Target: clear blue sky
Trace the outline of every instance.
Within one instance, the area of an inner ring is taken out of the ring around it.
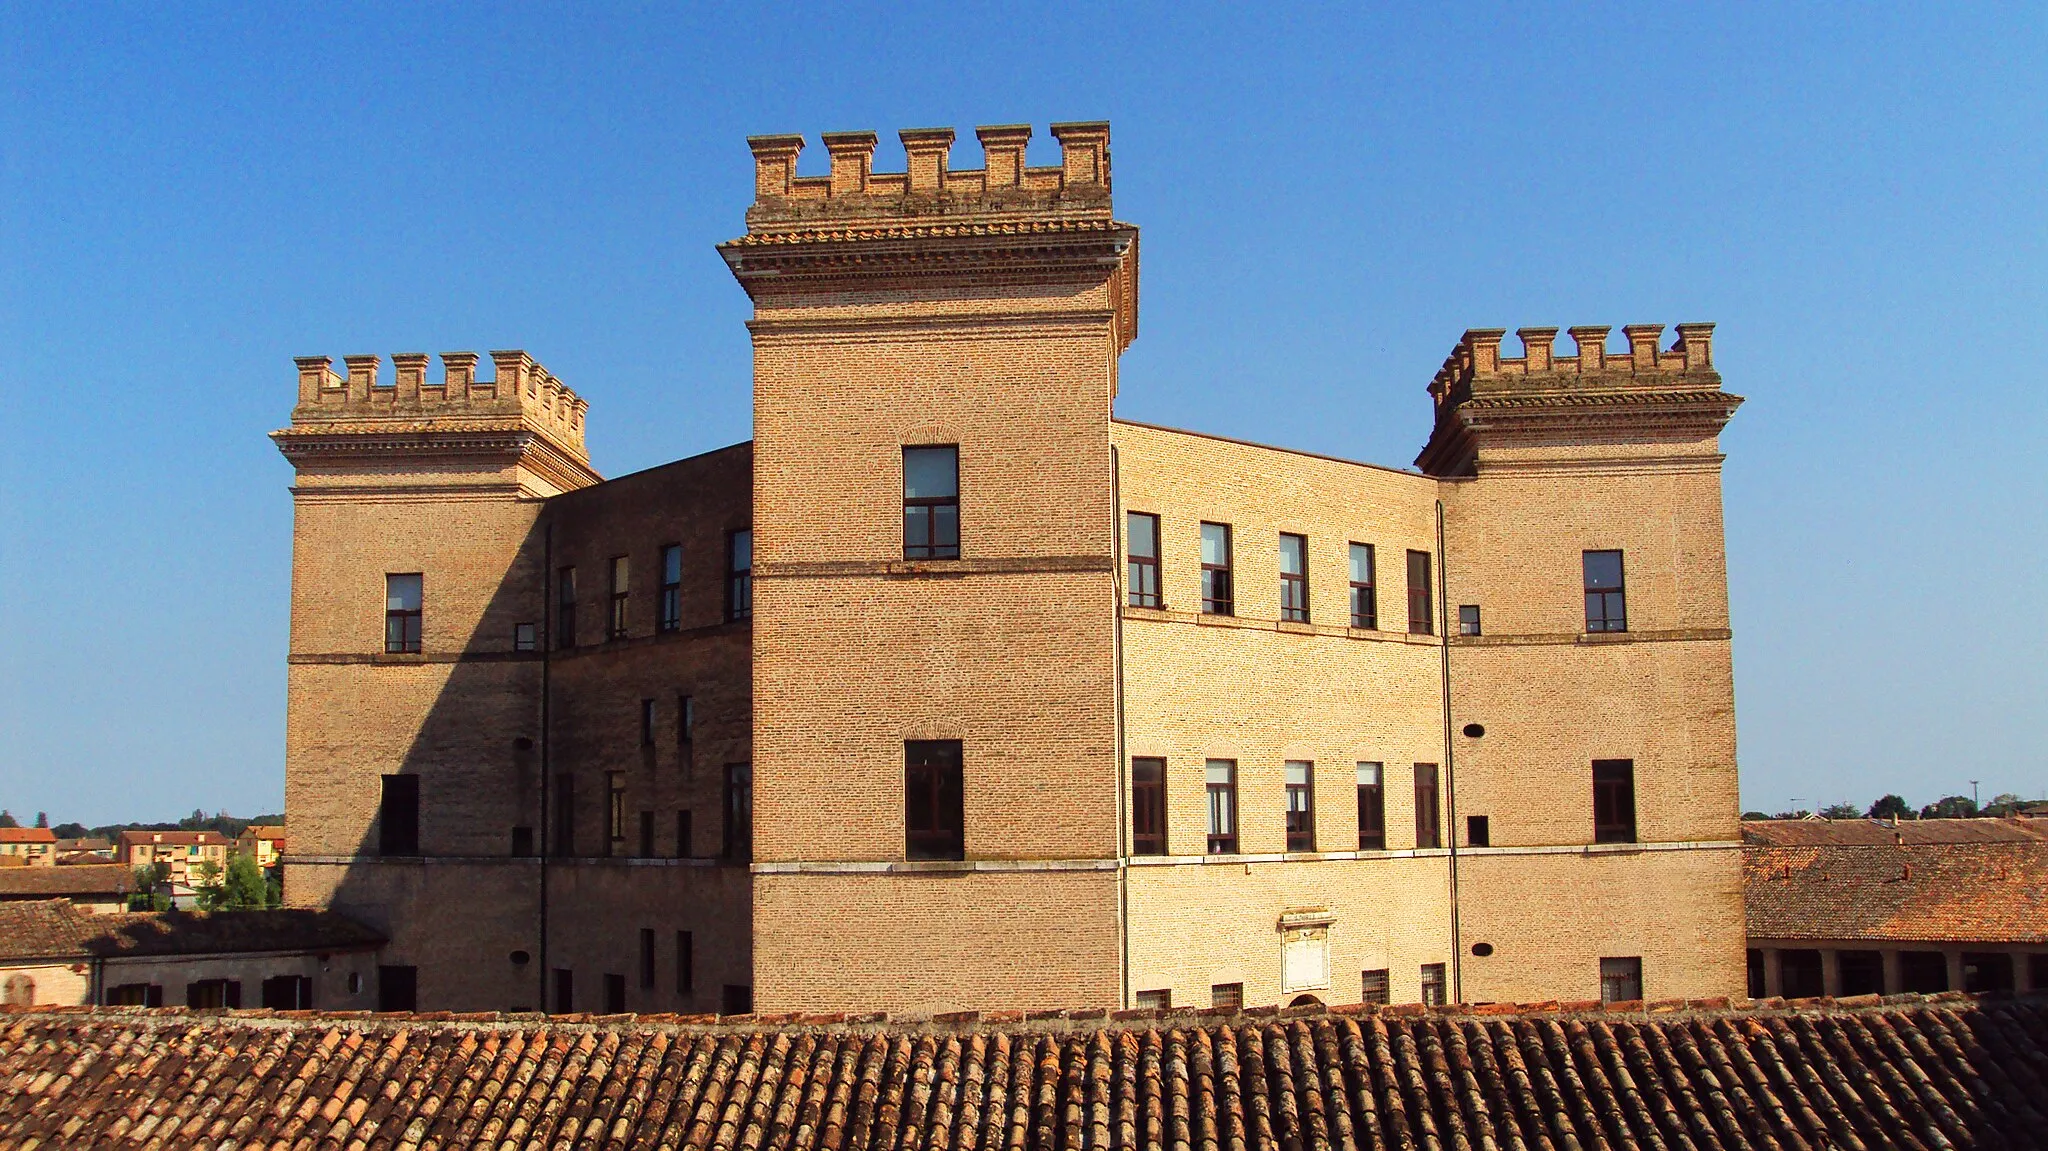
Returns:
[[[1125,358],[1119,414],[1405,467],[1427,432],[1426,382],[1465,327],[1712,320],[1727,387],[1749,397],[1724,440],[1744,804],[1769,809],[1898,791],[1917,804],[1954,791],[2048,793],[2043,635],[2048,282],[2048,9],[1882,12],[1840,6],[1405,14],[1326,9],[945,4],[676,13],[668,7],[394,5],[390,8],[0,5],[0,576],[0,806],[87,822],[281,806],[291,472],[265,438],[294,402],[293,355],[525,347],[591,401],[589,441],[600,468],[618,475],[750,435],[746,303],[711,247],[739,232],[752,188],[746,134],[806,132],[805,172],[823,170],[816,132],[871,127],[884,135],[877,168],[898,167],[897,127],[956,125],[971,167],[975,123],[1033,122],[1035,163],[1056,158],[1049,121],[1111,120],[1119,214],[1144,229],[1143,334]]]

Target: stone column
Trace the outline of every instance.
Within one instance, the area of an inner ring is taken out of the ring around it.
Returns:
[[[1840,951],[1835,948],[1820,949],[1823,983],[1822,991],[1825,996],[1836,997],[1841,996]]]
[[[2016,994],[2026,994],[2035,990],[2031,977],[2032,971],[2031,954],[2015,951],[2012,956],[2014,967],[2014,989]]]
[[[1964,980],[1962,951],[1952,949],[1944,949],[1943,953],[1946,964],[1947,978],[1947,990],[1959,991],[1964,989]]]
[[[1902,989],[1902,977],[1899,951],[1895,949],[1885,949],[1880,952],[1882,964],[1882,990],[1884,994],[1898,994]]]
[[[1783,984],[1780,962],[1781,952],[1775,948],[1765,948],[1763,952],[1765,979],[1765,997],[1776,997],[1783,995]]]

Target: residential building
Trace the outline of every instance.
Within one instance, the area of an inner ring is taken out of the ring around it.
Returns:
[[[58,867],[0,867],[0,902],[38,902],[61,898],[82,909],[97,913],[126,911],[134,888],[133,871],[124,864],[102,863],[69,865]]]
[[[287,774],[289,901],[346,911],[385,932],[427,1007],[764,1011],[1644,998],[1737,994],[1744,981],[1740,857],[1718,433],[1738,404],[1713,366],[1711,324],[1633,325],[1615,352],[1606,327],[1520,329],[1516,356],[1499,328],[1467,330],[1428,383],[1433,416],[1416,470],[1388,468],[1115,418],[1119,355],[1137,335],[1138,230],[1112,213],[1107,125],[1056,124],[1059,166],[1027,165],[1028,126],[981,127],[983,168],[954,169],[951,130],[904,131],[905,173],[873,172],[874,133],[828,134],[829,176],[796,175],[801,136],[754,137],[755,201],[722,257],[753,305],[754,439],[606,482],[584,446],[586,402],[524,352],[458,353],[390,357],[301,358],[291,425],[273,436],[296,473]]]
[[[285,843],[285,827],[281,825],[264,825],[252,824],[247,826],[235,841],[234,852],[254,859],[260,869],[268,870],[280,864]]]
[[[51,866],[55,864],[57,840],[52,830],[46,827],[0,827],[0,865]]]
[[[211,830],[176,831],[126,830],[120,833],[116,846],[116,861],[132,868],[159,863],[166,865],[170,883],[191,886],[199,877],[199,865],[207,862],[224,869],[229,847],[228,840]]]
[[[2048,827],[2033,819],[1978,819],[1754,821],[1743,823],[1750,995],[1804,996],[1959,991],[2048,991]]]
[[[57,838],[55,845],[56,862],[60,865],[93,864],[114,863],[115,859],[112,840],[100,837]]]

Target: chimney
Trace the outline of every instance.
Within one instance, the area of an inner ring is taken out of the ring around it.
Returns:
[[[943,191],[948,168],[949,150],[956,136],[952,128],[904,129],[898,133],[906,155],[907,190],[912,194],[933,195]]]
[[[989,190],[1014,188],[1021,185],[1025,158],[1025,149],[1032,132],[1030,125],[977,126],[976,134],[985,152],[986,186]]]
[[[871,131],[858,132],[826,133],[820,136],[830,155],[830,195],[834,197],[865,194],[872,167],[872,158],[877,142],[877,135]]]

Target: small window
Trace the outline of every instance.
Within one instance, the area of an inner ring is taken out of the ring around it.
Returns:
[[[905,743],[905,802],[906,858],[912,860],[964,860],[964,789],[961,741],[909,741]]]
[[[1139,855],[1163,855],[1167,853],[1165,791],[1165,759],[1140,757],[1132,760],[1131,770],[1132,792],[1133,853]]]
[[[1482,815],[1467,816],[1467,845],[1473,847],[1490,847],[1490,826],[1489,817]]]
[[[1207,854],[1237,854],[1238,848],[1237,780],[1235,760],[1207,760],[1205,767],[1208,808],[1208,827]]]
[[[640,702],[640,744],[644,747],[652,747],[655,741],[655,701],[651,698],[643,698]]]
[[[677,740],[680,745],[688,746],[693,742],[695,721],[693,696],[686,694],[679,694],[677,698],[678,709],[677,722]]]
[[[1758,999],[1767,997],[1764,951],[1751,947],[1746,952],[1746,990],[1749,998]]]
[[[576,571],[572,565],[559,568],[557,575],[557,609],[556,648],[565,650],[576,646]]]
[[[728,546],[727,619],[734,622],[750,620],[752,612],[752,535],[751,529],[743,529],[729,534]]]
[[[751,765],[746,763],[727,764],[724,791],[724,854],[729,861],[744,862],[751,860],[751,832],[752,798]]]
[[[1171,993],[1169,989],[1142,990],[1136,993],[1135,1004],[1138,1009],[1165,1010],[1171,1009]]]
[[[1132,512],[1127,514],[1127,539],[1129,602],[1134,607],[1157,608],[1162,606],[1160,583],[1159,516],[1152,514]]]
[[[408,774],[383,775],[379,815],[380,853],[385,856],[411,857],[419,855],[419,776]]]
[[[652,989],[656,983],[656,950],[655,931],[650,928],[642,928],[639,932],[639,986],[644,989]]]
[[[671,632],[679,630],[681,617],[681,597],[682,551],[680,545],[664,545],[660,550],[661,573],[662,577],[658,613],[658,631]]]
[[[1584,589],[1586,608],[1586,631],[1591,632],[1627,632],[1627,623],[1623,553],[1620,549],[1583,552]]]
[[[692,812],[687,809],[679,809],[676,813],[675,858],[692,858]]]
[[[957,558],[960,554],[958,447],[954,446],[904,447],[903,452],[904,553],[906,559]]]
[[[515,826],[511,832],[511,855],[515,857],[531,857],[534,853],[534,829],[530,826]]]
[[[609,607],[607,619],[606,638],[610,640],[624,639],[628,635],[627,617],[629,598],[629,562],[627,556],[614,556],[609,562]]]
[[[651,810],[642,810],[639,814],[639,830],[640,834],[639,853],[640,858],[652,858],[655,854],[655,812]]]
[[[694,989],[694,972],[693,935],[691,931],[679,930],[675,932],[676,957],[675,964],[675,991],[679,994],[687,994]]]
[[[1441,963],[1421,965],[1421,1002],[1428,1006],[1442,1006],[1447,1002],[1445,969],[1445,965]]]
[[[1415,764],[1414,770],[1416,845],[1418,849],[1435,849],[1441,846],[1440,820],[1438,805],[1438,769],[1436,764]]]
[[[387,574],[387,603],[385,653],[417,653],[421,651],[423,578],[420,573]]]
[[[721,999],[721,1013],[728,1015],[744,1015],[753,1013],[753,997],[751,985],[729,985],[723,985]]]
[[[1643,995],[1641,957],[1600,958],[1599,963],[1602,1003],[1642,1001]]]
[[[626,838],[626,793],[623,773],[613,772],[608,774],[608,805],[607,810],[608,842],[607,849],[609,855],[623,854],[623,845]]]
[[[1433,635],[1435,631],[1431,582],[1431,557],[1429,552],[1410,550],[1407,555],[1408,630],[1410,634]]]
[[[1386,969],[1371,969],[1362,972],[1361,1003],[1386,1005],[1390,1002],[1390,972]]]
[[[1477,636],[1482,634],[1480,609],[1478,605],[1460,605],[1458,609],[1459,627],[1459,634],[1465,636]]]
[[[1386,850],[1385,821],[1385,801],[1382,764],[1375,762],[1361,762],[1356,765],[1358,834],[1358,846],[1360,850]]]
[[[1351,627],[1361,629],[1377,629],[1374,550],[1371,544],[1351,543],[1349,549],[1350,579],[1349,583]]]
[[[555,1012],[563,1014],[574,1012],[574,975],[571,969],[556,968],[554,972],[555,994]]]
[[[1283,621],[1306,623],[1310,621],[1306,539],[1303,535],[1282,533],[1279,538],[1279,557],[1281,617]]]
[[[524,652],[530,652],[537,649],[537,629],[534,623],[520,623],[515,625],[513,645],[515,651]]]
[[[1633,761],[1624,759],[1593,760],[1595,843],[1620,843],[1635,842],[1637,838],[1633,778]]]
[[[574,831],[575,827],[574,810],[575,791],[573,774],[566,772],[556,774],[553,808],[553,833],[550,845],[551,854],[562,858],[575,855]]]
[[[264,979],[261,984],[261,1007],[274,1010],[307,1010],[313,1008],[311,977],[284,975]]]
[[[1211,1006],[1215,1008],[1241,1009],[1244,1001],[1244,985],[1240,982],[1215,984],[1211,988]]]
[[[417,968],[409,965],[402,966],[380,965],[378,969],[378,1010],[389,1012],[396,1011],[409,1012],[417,1010]]]
[[[1231,528],[1226,524],[1203,522],[1200,526],[1202,611],[1206,614],[1233,615]]]
[[[1313,763],[1306,761],[1287,761],[1284,767],[1286,845],[1289,852],[1313,852],[1315,848],[1315,828],[1313,790]]]

